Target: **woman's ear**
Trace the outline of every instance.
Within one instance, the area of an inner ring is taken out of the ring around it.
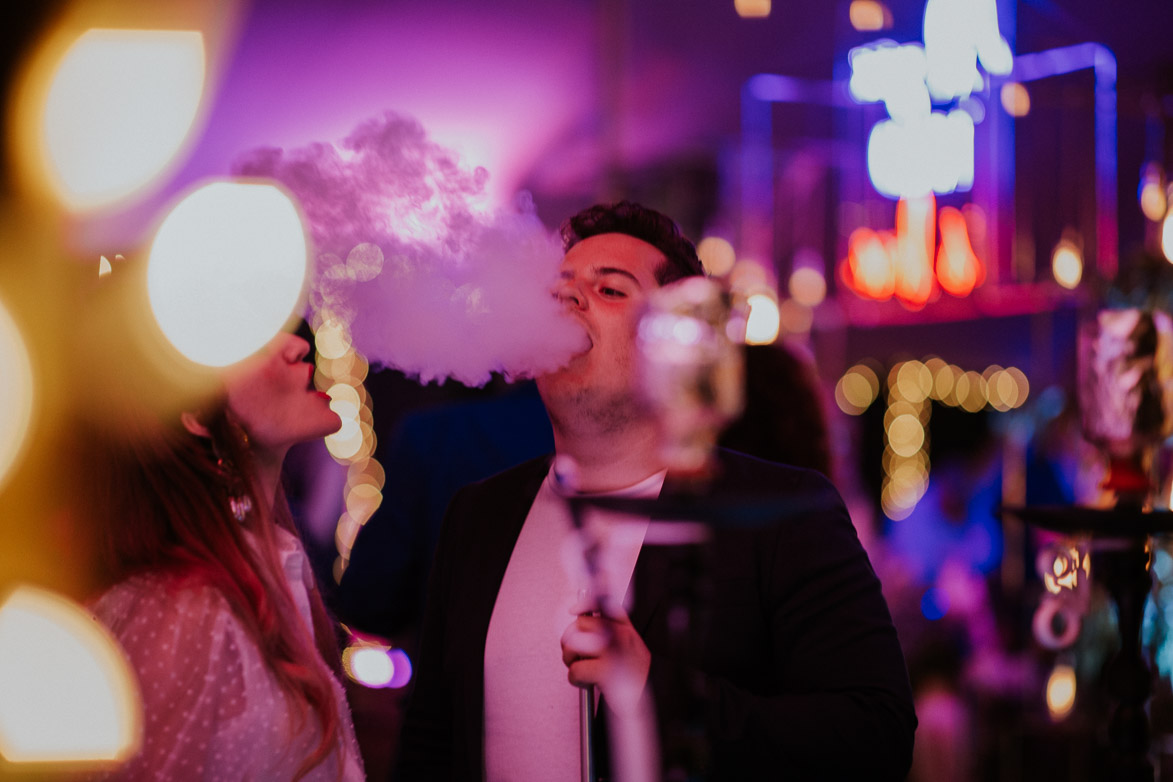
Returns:
[[[196,436],[210,439],[211,435],[210,431],[197,418],[194,413],[186,411],[181,413],[181,421],[186,430]]]

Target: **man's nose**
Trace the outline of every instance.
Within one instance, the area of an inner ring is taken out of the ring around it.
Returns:
[[[554,289],[553,294],[560,302],[572,308],[579,309],[585,308],[586,302],[586,298],[577,282],[571,279],[564,279],[560,280]]]

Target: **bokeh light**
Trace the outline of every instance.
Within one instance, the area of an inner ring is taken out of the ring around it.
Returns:
[[[1014,402],[1008,402],[1009,409],[1014,409],[1022,407],[1029,395],[1030,384],[1025,374],[1021,370],[1016,367],[1008,367],[1004,372],[1003,380],[999,384],[1003,388],[1004,379],[1009,378],[1014,384],[1015,389],[1014,394]],[[1002,390],[1003,399],[1007,398],[1006,391]]]
[[[358,389],[346,383],[336,383],[328,389],[327,394],[331,397],[330,408],[345,420],[352,419],[357,421],[362,403]]]
[[[922,597],[921,602],[921,610],[923,616],[931,621],[936,621],[944,617],[949,611],[949,607],[948,593],[941,589],[934,587],[927,590]]]
[[[967,412],[975,413],[984,408],[988,400],[985,380],[980,373],[971,370],[966,372],[957,383],[957,389],[958,405]]]
[[[709,236],[702,239],[696,246],[698,256],[709,275],[713,277],[722,277],[730,273],[735,263],[736,259],[735,250],[729,242],[723,238],[715,236]]]
[[[932,374],[926,365],[919,361],[907,361],[902,364],[896,374],[895,384],[899,391],[901,397],[911,403],[918,403],[929,397],[933,388],[933,378]]]
[[[12,763],[43,762],[122,761],[136,752],[141,734],[142,716],[137,684],[115,641],[85,610],[56,594],[37,587],[19,586],[0,606],[0,723],[0,755]]]
[[[331,360],[340,358],[345,355],[352,347],[351,339],[346,326],[336,319],[331,319],[322,323],[315,332],[315,348],[318,355]]]
[[[1052,719],[1057,721],[1062,720],[1068,716],[1074,707],[1077,687],[1076,675],[1074,669],[1070,664],[1058,663],[1051,672],[1046,685],[1046,699],[1048,711]]]
[[[1000,93],[1000,100],[1003,107],[1008,114],[1013,117],[1024,117],[1029,113],[1031,104],[1028,90],[1023,84],[1015,82],[1008,82],[1003,84]]]
[[[393,664],[395,671],[393,677],[388,686],[392,688],[400,688],[406,686],[411,680],[413,669],[410,659],[405,651],[399,648],[392,648],[388,654]]]
[[[382,270],[385,258],[381,249],[377,244],[365,242],[357,245],[349,252],[344,265],[336,268],[344,268],[349,279],[359,282],[366,282],[375,278]]]
[[[850,415],[858,415],[864,412],[876,398],[879,392],[879,380],[875,372],[868,366],[864,364],[858,364],[849,369],[840,379],[836,385],[835,392],[835,399],[837,404],[842,411]]]
[[[340,554],[345,553],[344,561],[348,560],[349,556],[362,524],[347,513],[343,513],[340,517],[335,529],[335,545]]]
[[[366,437],[370,427],[355,419],[344,419],[339,431],[327,437],[325,441],[330,454],[338,461],[349,461],[354,459],[361,458],[360,454],[364,454]]]
[[[69,208],[84,210],[114,203],[150,183],[178,153],[196,119],[206,79],[206,53],[202,34],[194,31],[164,30],[90,29],[81,34],[65,52],[52,76],[45,99],[40,136],[51,187]]]
[[[788,299],[778,304],[780,327],[790,334],[807,334],[813,326],[814,316],[813,310],[793,299]]]
[[[336,462],[347,466],[346,485],[343,493],[345,509],[336,523],[335,543],[338,554],[331,568],[335,582],[339,584],[349,562],[351,550],[361,528],[381,504],[385,475],[384,469],[372,456],[376,445],[370,396],[363,385],[369,366],[365,358],[354,349],[347,323],[330,311],[315,313],[317,351],[314,383],[317,388],[326,389],[331,399],[330,407],[340,416],[342,424],[338,432],[325,438],[327,449]],[[355,263],[366,269],[377,254],[367,247],[360,252],[369,260]],[[352,258],[359,254],[363,244],[350,252]]]
[[[1168,261],[1173,263],[1173,210],[1170,210],[1163,221],[1161,231],[1161,245],[1162,251]]]
[[[933,392],[933,398],[944,403],[953,390],[954,378],[953,368],[941,359],[937,359],[934,361],[926,362],[926,366],[930,368],[934,379]]]
[[[1017,406],[1018,398],[1018,388],[1013,377],[1008,374],[1001,367],[991,366],[983,375],[986,380],[990,406],[1000,412],[1004,412]]]
[[[826,280],[823,274],[818,269],[808,266],[798,266],[792,273],[788,282],[788,290],[793,300],[807,307],[816,307],[825,299],[827,288]]]
[[[933,400],[975,414],[988,406],[1002,412],[1021,407],[1029,396],[1029,384],[1024,373],[1016,367],[988,366],[983,372],[965,371],[937,356],[927,356],[922,360],[898,361],[890,366],[886,376],[887,402],[883,417],[884,450],[881,456],[882,477],[880,499],[882,511],[890,520],[899,521],[909,516],[928,490],[930,476],[929,429]],[[879,391],[879,377],[861,362],[844,373],[835,387],[835,401],[846,414],[859,415],[873,402]]]
[[[392,682],[395,672],[395,666],[389,655],[389,648],[375,645],[352,645],[345,649],[342,656],[344,670],[351,679],[367,687],[374,688],[387,687]]]
[[[369,484],[380,490],[385,486],[385,470],[379,462],[370,458],[365,458],[351,463],[348,468],[348,485]]]
[[[748,297],[747,302],[749,309],[746,331],[746,344],[771,344],[777,339],[781,324],[781,318],[778,304],[773,298],[765,294],[755,294]]]
[[[1055,248],[1052,257],[1052,269],[1055,280],[1062,286],[1068,289],[1073,289],[1078,286],[1082,277],[1083,263],[1082,251],[1076,243],[1068,239],[1062,239]]]
[[[852,0],[849,9],[849,19],[852,26],[856,31],[867,32],[879,31],[890,28],[893,22],[891,12],[885,4],[876,0]]]
[[[0,364],[3,368],[0,372],[0,487],[4,484],[10,470],[19,457],[25,444],[32,416],[34,389],[30,357],[16,323],[0,300]]]
[[[734,0],[735,9],[739,16],[743,18],[764,18],[768,17],[771,11],[771,0]]]
[[[403,650],[368,641],[355,640],[342,653],[343,670],[351,680],[369,688],[401,688],[410,681],[412,674],[411,660]]]
[[[217,367],[239,361],[263,346],[280,330],[298,306],[306,272],[306,238],[297,208],[283,192],[272,185],[216,182],[201,187],[181,201],[164,220],[151,247],[148,271],[148,291],[154,316],[166,337],[180,352],[196,363]]]
[[[927,405],[919,403],[915,404],[898,398],[890,400],[884,415],[884,424],[887,429],[895,419],[901,416],[910,416],[918,421],[923,425],[928,422],[928,412],[931,408]]]
[[[771,288],[770,275],[762,265],[755,261],[743,258],[735,263],[729,274],[729,283],[732,290],[745,292],[747,295],[769,289]]]
[[[1144,167],[1138,189],[1138,200],[1142,212],[1149,221],[1156,222],[1161,220],[1168,211],[1168,200],[1163,171],[1159,163],[1149,162]]]
[[[370,483],[362,482],[353,486],[347,494],[345,505],[348,514],[361,524],[365,524],[382,502],[383,496],[379,488]]]
[[[904,414],[895,418],[887,428],[888,442],[894,453],[907,458],[912,456],[919,451],[924,442],[925,431],[920,421],[914,415]]]

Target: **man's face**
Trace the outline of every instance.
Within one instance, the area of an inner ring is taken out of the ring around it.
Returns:
[[[590,420],[605,427],[620,426],[632,416],[639,414],[636,390],[636,329],[649,292],[658,286],[654,272],[665,260],[663,254],[650,244],[625,234],[611,233],[588,237],[572,247],[563,260],[556,292],[571,314],[582,322],[590,339],[589,350],[577,355],[565,368],[537,378],[538,388],[554,423],[576,420]]]

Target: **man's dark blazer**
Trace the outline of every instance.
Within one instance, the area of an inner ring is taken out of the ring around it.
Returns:
[[[687,640],[672,632],[680,582],[677,550],[645,545],[636,564],[631,621],[653,655],[650,681],[660,720],[681,723],[679,707],[699,692],[705,745],[695,756],[712,779],[904,779],[909,767],[916,721],[904,661],[880,587],[836,489],[819,473],[772,464],[730,451],[720,451],[718,473],[697,503],[768,508],[768,524],[717,526],[705,547],[702,607]],[[483,779],[483,667],[485,638],[498,591],[520,530],[551,463],[545,456],[463,489],[449,507],[433,565],[414,689],[403,732],[398,780]],[[660,497],[688,503],[688,494],[670,474]]]

